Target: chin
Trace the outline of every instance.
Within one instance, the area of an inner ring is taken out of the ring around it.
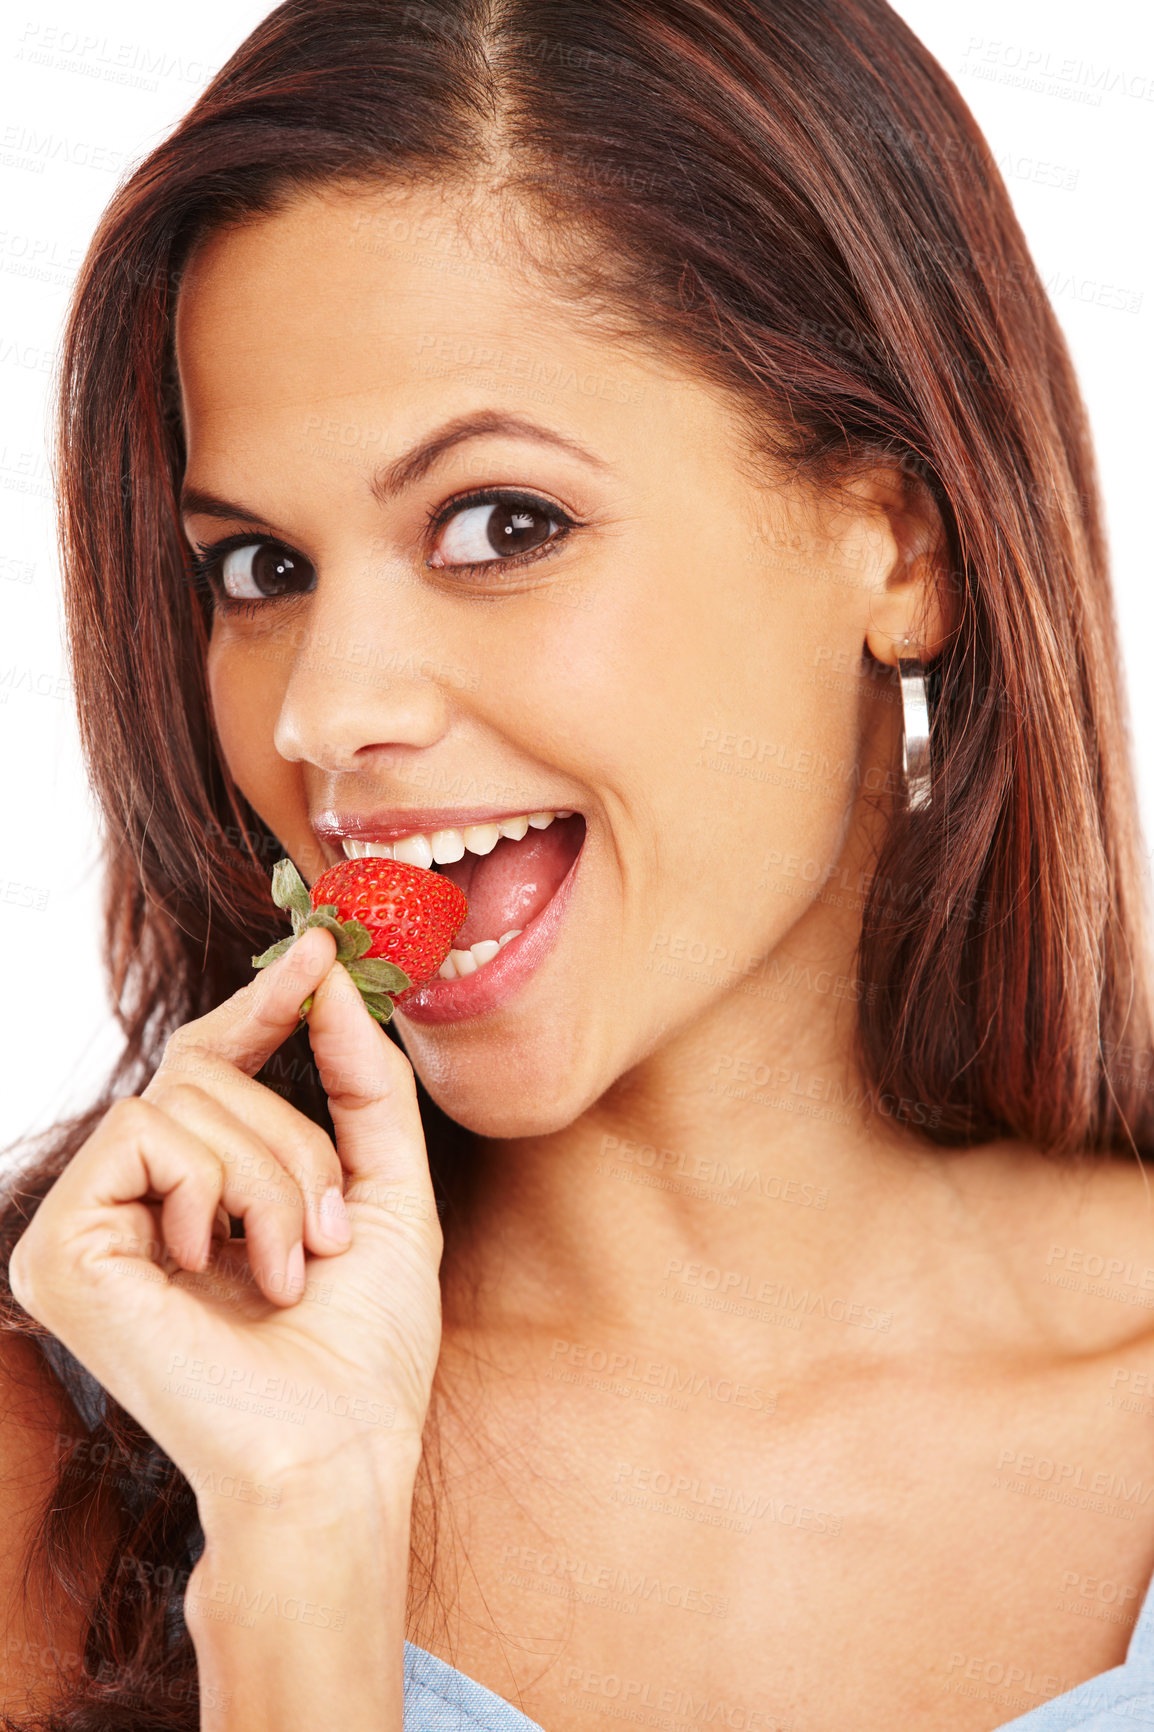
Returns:
[[[567,1017],[547,1031],[538,1017],[517,1018],[519,1026],[501,1033],[475,1025],[468,1038],[443,1047],[433,1032],[408,1024],[400,1008],[395,1024],[407,1054],[429,1095],[452,1120],[480,1136],[503,1139],[546,1136],[570,1126],[599,1098],[614,1078],[593,1075],[592,1030]]]

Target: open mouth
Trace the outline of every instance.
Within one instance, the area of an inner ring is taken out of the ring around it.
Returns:
[[[496,956],[522,936],[544,912],[567,877],[583,845],[586,826],[582,814],[573,811],[541,812],[506,817],[489,823],[408,835],[389,843],[342,838],[343,849],[348,858],[390,857],[442,873],[463,891],[469,903],[469,915],[438,975],[446,982],[460,980],[486,969]],[[436,978],[417,990],[423,995],[439,985]]]

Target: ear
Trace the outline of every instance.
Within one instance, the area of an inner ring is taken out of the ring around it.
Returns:
[[[864,648],[879,662],[896,667],[900,655],[908,655],[928,664],[934,660],[959,623],[957,602],[948,584],[946,537],[939,510],[923,480],[896,465],[882,465],[847,483],[849,492],[882,533],[883,558],[874,566],[878,576],[867,592]]]

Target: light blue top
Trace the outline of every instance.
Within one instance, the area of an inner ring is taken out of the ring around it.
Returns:
[[[1132,1634],[1125,1662],[1004,1724],[997,1732],[1137,1732],[1141,1728],[1154,1729],[1154,1583],[1152,1579]],[[404,1674],[404,1732],[468,1732],[468,1728],[489,1732],[543,1732],[538,1725],[504,1699],[416,1645],[406,1642]],[[979,1664],[977,1678],[962,1677],[961,1682],[971,1682],[975,1691],[998,1689],[1017,1697],[1031,1693],[1031,1677],[1006,1681],[999,1665],[996,1676],[983,1676]]]
[[[481,1727],[496,1732],[542,1732],[537,1724],[496,1694],[416,1645],[406,1642],[404,1646],[404,1732],[462,1732],[469,1727]]]

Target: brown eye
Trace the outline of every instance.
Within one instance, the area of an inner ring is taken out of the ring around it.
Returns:
[[[219,561],[220,584],[226,596],[235,600],[253,600],[302,593],[311,588],[315,580],[315,572],[311,564],[300,555],[274,543],[263,542],[245,544],[222,555]]]
[[[562,524],[562,519],[553,515],[541,505],[529,500],[497,499],[471,505],[454,513],[446,523],[428,565],[444,567],[475,565],[532,551],[548,542]]]

